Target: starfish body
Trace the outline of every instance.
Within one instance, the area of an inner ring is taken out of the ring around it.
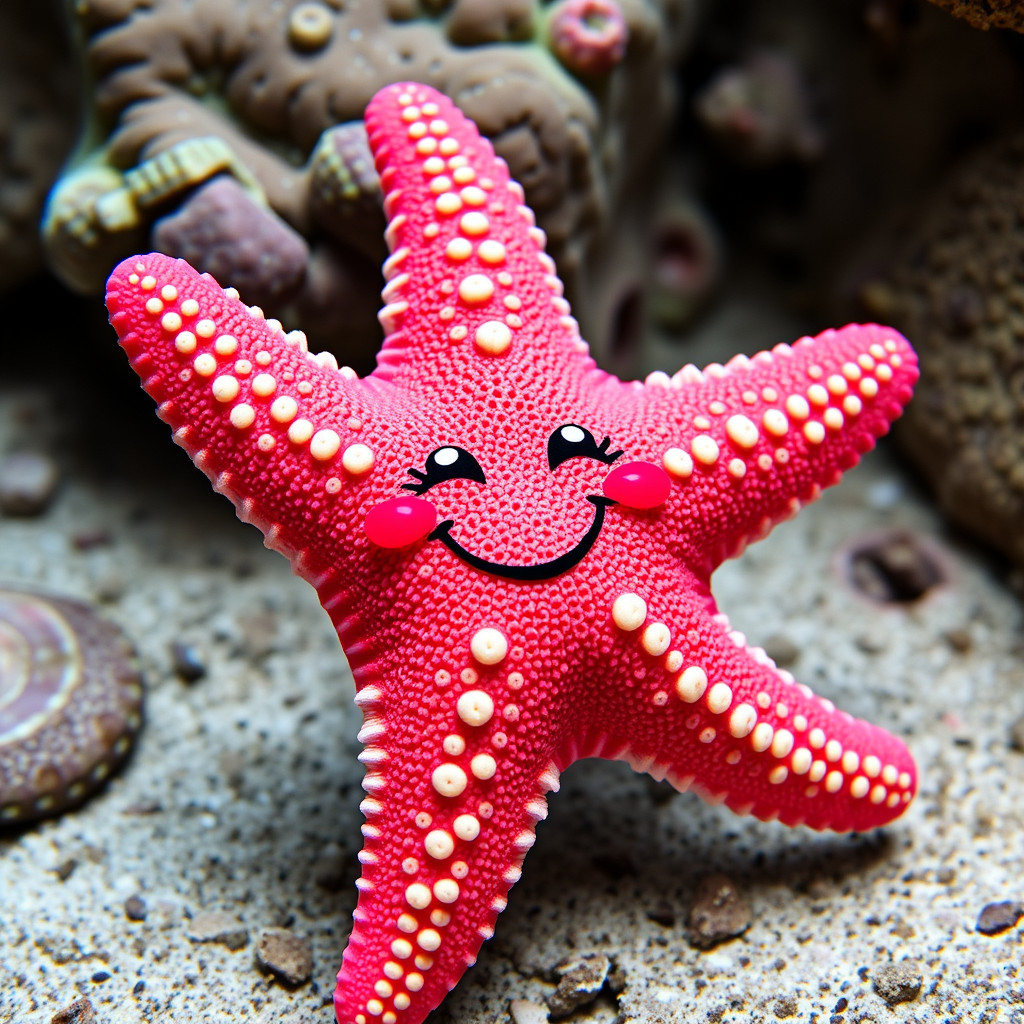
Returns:
[[[728,363],[625,383],[595,368],[521,191],[473,125],[444,97],[424,85],[386,87],[365,115],[389,218],[383,344],[376,371],[363,380],[334,364],[189,265],[156,254],[126,260],[110,277],[107,302],[122,345],[179,444],[317,590],[348,655],[363,712],[365,841],[354,925],[338,980],[335,1009],[342,1024],[418,1024],[455,984],[492,931],[563,768],[581,756],[613,757],[746,814],[819,829],[865,830],[899,816],[917,788],[914,763],[900,739],[836,710],[752,648],[716,609],[709,587],[711,571],[831,484],[883,435],[909,398],[917,372],[914,353],[898,332],[879,326],[851,326]]]

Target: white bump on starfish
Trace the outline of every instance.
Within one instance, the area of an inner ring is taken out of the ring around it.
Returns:
[[[708,679],[705,670],[699,666],[689,666],[680,675],[676,682],[676,693],[685,703],[694,703],[702,697],[707,689]]]
[[[176,351],[185,355],[193,353],[197,346],[197,339],[195,334],[190,331],[181,331],[176,337],[174,342]]]
[[[486,781],[492,778],[496,772],[497,768],[496,762],[493,756],[485,753],[481,753],[474,756],[471,760],[470,765],[470,769],[474,777],[482,781]]]
[[[405,898],[407,903],[415,909],[424,909],[429,906],[432,898],[430,889],[422,883],[416,882],[409,885],[405,891]]]
[[[471,841],[477,838],[480,832],[481,827],[479,821],[474,815],[468,814],[464,814],[457,816],[453,823],[453,829],[457,837],[465,841]]]
[[[703,465],[708,466],[714,465],[719,456],[719,446],[713,438],[705,434],[698,434],[691,442],[691,451],[694,459]]]
[[[454,841],[451,835],[446,831],[438,829],[428,833],[424,840],[424,848],[430,857],[440,860],[449,858],[454,851]]]
[[[318,431],[313,435],[310,441],[310,454],[316,461],[327,461],[333,458],[340,449],[341,441],[340,437],[334,429],[326,428]]]
[[[490,695],[481,690],[471,690],[464,693],[459,697],[456,707],[458,717],[466,724],[473,727],[479,727],[490,721],[494,714],[494,702]]]
[[[671,642],[670,630],[666,624],[658,622],[650,624],[645,628],[641,637],[641,643],[645,651],[652,656],[659,656],[666,652]]]
[[[460,299],[468,305],[477,305],[489,301],[493,295],[495,286],[493,280],[487,275],[478,273],[469,275],[459,283],[458,292]]]
[[[374,462],[374,454],[369,447],[361,443],[356,443],[347,447],[342,456],[342,465],[346,472],[354,476],[364,475],[372,469]]]
[[[627,632],[635,630],[643,624],[647,614],[647,606],[645,600],[635,593],[625,593],[618,596],[615,600],[612,607],[612,619],[616,626]]]
[[[690,454],[677,447],[672,447],[665,452],[663,458],[663,465],[667,472],[680,479],[688,479],[692,474],[694,466],[693,459]]]
[[[708,692],[706,702],[710,711],[715,714],[719,714],[724,713],[730,707],[732,700],[732,690],[727,684],[719,682],[713,685]]]
[[[466,747],[466,743],[464,738],[456,734],[447,735],[441,744],[444,751],[448,756],[455,757],[461,756],[465,751]]]
[[[504,660],[508,652],[508,641],[501,631],[492,627],[484,627],[476,632],[471,640],[470,647],[471,654],[477,662],[483,665],[495,665]]]
[[[501,355],[510,348],[512,335],[508,326],[500,321],[491,320],[481,323],[477,328],[474,335],[474,342],[479,350],[488,355]]]
[[[211,390],[215,399],[220,402],[225,403],[233,401],[239,394],[240,386],[238,381],[234,376],[228,375],[220,375],[212,381]]]
[[[460,795],[466,788],[468,781],[466,774],[462,768],[452,763],[444,763],[433,771],[431,780],[434,789],[440,796],[452,797]]]
[[[193,363],[193,368],[198,375],[205,377],[211,376],[217,371],[217,363],[215,357],[208,353],[203,353],[196,357]]]
[[[314,425],[307,419],[301,418],[294,421],[288,428],[287,435],[290,442],[297,445],[304,445],[312,438],[314,431]]]
[[[232,408],[229,414],[229,420],[235,428],[241,430],[246,429],[251,426],[255,420],[255,411],[253,407],[246,403],[240,403]]]

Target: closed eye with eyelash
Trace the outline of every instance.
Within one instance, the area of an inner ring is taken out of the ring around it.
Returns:
[[[456,446],[443,446],[428,454],[423,471],[411,467],[408,471],[418,482],[402,484],[402,488],[420,495],[439,483],[454,479],[467,479],[485,484],[486,479],[482,469],[473,455],[464,449]]]
[[[597,460],[606,464],[611,464],[622,455],[623,451],[608,452],[611,441],[606,437],[599,445],[590,430],[576,424],[565,424],[554,431],[549,437],[547,449],[548,464],[552,471],[564,462],[575,457],[583,457]]]

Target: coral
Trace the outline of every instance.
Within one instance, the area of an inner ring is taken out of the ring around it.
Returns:
[[[191,193],[217,175],[232,175],[254,203],[304,237],[312,253],[328,248],[343,254],[326,262],[343,268],[351,251],[376,268],[383,257],[379,195],[359,122],[367,101],[381,86],[401,77],[429,82],[452,97],[480,125],[520,180],[572,287],[597,239],[605,238],[617,197],[654,158],[672,104],[671,64],[689,33],[694,0],[566,0],[552,8],[550,19],[528,0],[459,0],[453,3],[391,2],[179,0],[93,0],[74,9],[93,83],[87,143],[54,190],[43,227],[50,263],[78,291],[98,290],[113,261],[147,245],[166,245],[171,255],[194,257],[210,244],[187,237],[192,230],[240,243],[232,217],[219,229],[205,228],[194,214],[175,222],[175,231],[149,236],[154,221],[191,202]],[[293,303],[271,311],[299,317],[314,335],[323,325],[305,320],[319,303],[305,300],[301,283],[280,289]],[[246,258],[253,263],[287,233],[264,230]],[[248,269],[216,264],[225,277],[248,276]],[[216,245],[217,254],[245,249]],[[361,300],[373,311],[373,292]]]
[[[697,116],[720,145],[739,161],[754,166],[765,166],[788,160],[810,161],[819,155],[823,140],[811,114],[808,95],[799,70],[791,58],[781,53],[761,52],[752,56],[741,64],[723,69],[695,97],[694,105]]]
[[[987,30],[991,28],[1007,28],[1024,33],[1024,7],[1019,0],[929,0],[935,5],[968,22],[976,28]]]
[[[888,287],[872,289],[866,296],[875,311],[889,310],[919,347],[922,374],[915,400],[897,436],[935,491],[942,508],[950,518],[1024,566],[1024,338],[1024,133],[993,144],[965,161],[931,200]]]

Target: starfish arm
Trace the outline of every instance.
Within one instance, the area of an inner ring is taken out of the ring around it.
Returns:
[[[918,373],[916,356],[907,341],[894,329],[873,325],[850,325],[749,357],[739,356],[724,366],[714,364],[701,371],[690,365],[670,379],[664,376],[649,381],[637,399],[643,417],[655,424],[658,450],[653,452],[677,482],[687,530],[707,560],[706,569],[739,552],[830,486],[884,435],[910,399]]]
[[[719,614],[709,593],[698,581],[688,580],[686,588],[650,604],[646,621],[635,629],[634,659],[625,671],[643,683],[618,689],[618,698],[602,707],[601,731],[608,736],[606,755],[628,760],[634,767],[670,781],[681,790],[693,789],[706,798],[762,819],[842,832],[867,830],[884,824],[901,814],[916,792],[917,776],[914,762],[904,743],[886,731],[839,710],[775,665],[762,649],[747,646],[745,636],[731,628],[725,615]]]
[[[356,667],[357,701],[364,713],[362,760],[367,767],[362,873],[353,928],[338,976],[335,1004],[339,1024],[419,1024],[458,981],[492,932],[527,851],[533,846],[535,822],[546,816],[545,793],[558,787],[554,734],[561,727],[530,707],[529,699],[502,705],[498,698],[509,672],[483,664],[471,669],[469,651],[457,652],[423,632],[417,644],[379,644],[380,657]]]
[[[373,98],[364,118],[385,197],[386,237],[391,253],[385,264],[384,306],[379,315],[386,335],[375,375],[398,381],[415,380],[417,388],[450,396],[452,380],[469,373],[510,374],[522,368],[524,379],[557,385],[557,368],[574,362],[582,370],[594,367],[563,294],[553,261],[544,251],[545,239],[504,161],[495,156],[491,144],[448,98],[426,85],[407,83],[386,87]]]
[[[330,354],[309,354],[301,331],[286,335],[276,321],[265,320],[257,307],[247,307],[232,289],[223,290],[211,276],[199,274],[186,263],[156,253],[128,259],[115,269],[108,282],[107,305],[120,342],[175,439],[221,491],[235,503],[240,518],[261,528],[269,545],[290,557],[297,572],[315,581],[326,566],[315,559],[315,542],[325,523],[317,518],[337,519],[343,531],[374,457],[360,441],[357,428],[363,426],[369,414],[366,389],[350,370],[339,371]]]

